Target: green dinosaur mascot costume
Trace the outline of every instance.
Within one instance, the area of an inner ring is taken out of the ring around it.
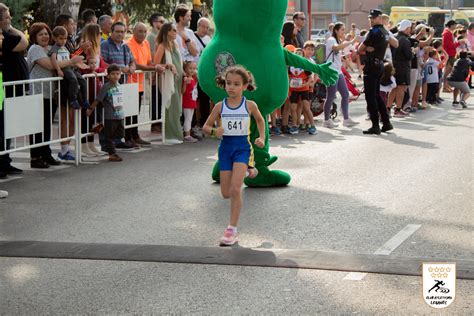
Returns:
[[[287,0],[215,0],[213,8],[216,30],[214,38],[204,51],[200,59],[198,76],[202,89],[217,103],[226,97],[226,92],[215,85],[215,77],[223,72],[227,67],[237,64],[245,66],[254,76],[257,89],[252,92],[246,92],[246,97],[256,102],[262,115],[265,117],[281,106],[287,98],[289,87],[287,67],[292,66],[317,73],[325,85],[335,84],[338,78],[337,72],[331,69],[328,64],[316,65],[307,60],[284,49],[280,43],[280,36],[287,8]],[[255,167],[260,171],[255,179],[245,178],[246,186],[255,187],[284,186],[290,182],[290,175],[285,172],[276,170],[269,170],[269,166],[278,159],[274,156],[270,156],[268,140],[268,123],[267,123],[264,149],[254,146]],[[256,123],[252,118],[250,130],[250,138],[252,145],[259,135]],[[219,181],[219,166],[217,162],[212,173],[213,180]]]

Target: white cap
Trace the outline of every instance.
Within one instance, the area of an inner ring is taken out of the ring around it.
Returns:
[[[398,30],[403,32],[404,31],[409,28],[411,28],[412,24],[412,22],[408,20],[405,19],[401,21]]]

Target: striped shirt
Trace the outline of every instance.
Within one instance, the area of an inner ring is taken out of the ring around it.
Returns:
[[[127,45],[123,42],[118,45],[114,43],[109,36],[109,39],[101,43],[101,55],[105,63],[109,64],[116,64],[120,67],[124,67],[128,66],[135,61],[130,49]]]

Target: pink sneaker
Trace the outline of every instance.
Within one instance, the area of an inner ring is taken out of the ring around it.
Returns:
[[[228,228],[227,228],[224,233],[224,236],[221,238],[219,246],[230,246],[234,245],[237,241],[237,235],[232,229]]]

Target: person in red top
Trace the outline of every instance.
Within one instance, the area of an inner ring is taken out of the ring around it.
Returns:
[[[299,132],[298,127],[301,117],[298,117],[297,111],[299,99],[304,104],[310,102],[310,86],[314,85],[314,82],[312,78],[312,73],[299,68],[290,67],[288,73],[289,73],[290,87],[290,107],[293,126],[289,128],[289,134],[298,134]],[[296,50],[296,54],[300,54],[303,56],[303,50]]]
[[[444,76],[444,92],[452,92],[448,84],[446,79],[451,72],[453,68],[456,58],[456,49],[462,44],[466,41],[464,39],[456,42],[453,33],[456,28],[457,23],[453,20],[449,20],[446,24],[446,27],[442,34],[442,41],[444,50],[448,53],[449,58],[447,62],[445,71]]]
[[[182,87],[183,95],[182,102],[184,118],[184,123],[183,127],[185,136],[183,141],[190,142],[196,142],[199,140],[191,136],[191,128],[194,112],[197,107],[197,101],[198,95],[196,73],[197,75],[197,67],[196,62],[192,61],[186,61],[183,68],[185,75],[183,78],[183,89]]]

